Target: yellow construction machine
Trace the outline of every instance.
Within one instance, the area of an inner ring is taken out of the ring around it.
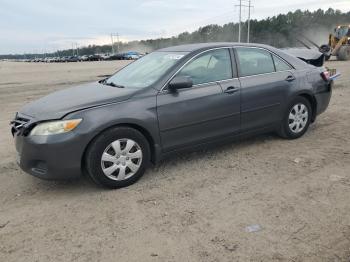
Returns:
[[[350,60],[350,25],[340,25],[335,28],[333,33],[329,35],[329,43],[325,45],[322,45],[319,49],[325,56],[326,60],[330,59],[331,56],[336,56],[338,60],[345,61]]]

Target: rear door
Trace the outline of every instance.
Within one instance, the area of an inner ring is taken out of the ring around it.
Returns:
[[[241,128],[242,132],[252,131],[256,129],[271,127],[279,123],[282,119],[287,96],[289,88],[294,84],[295,78],[292,72],[292,67],[285,61],[279,57],[265,49],[249,47],[237,47],[235,50],[241,87]]]
[[[168,91],[166,87],[158,94],[157,101],[157,107],[159,126],[163,148],[164,151],[169,151],[181,147],[196,144],[227,135],[238,133],[240,126],[240,87],[239,80],[233,77],[237,72],[233,72],[231,56],[233,53],[227,48],[219,48],[204,52],[194,58],[190,61],[179,71],[177,75],[188,76],[192,78],[194,85],[190,88],[177,90],[176,93]]]

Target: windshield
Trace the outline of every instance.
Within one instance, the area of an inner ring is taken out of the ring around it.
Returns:
[[[125,67],[109,78],[107,79],[105,83],[113,86],[131,88],[135,88],[139,89],[144,88],[153,84],[160,79],[163,74],[170,68],[178,62],[181,58],[185,56],[189,52],[154,52],[145,56]]]
[[[344,26],[342,27],[338,27],[336,30],[336,37],[340,39],[348,34],[349,27],[347,25],[346,27]]]

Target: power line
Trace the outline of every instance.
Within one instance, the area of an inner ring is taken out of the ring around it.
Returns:
[[[218,19],[222,20],[223,19],[227,19],[226,23],[230,22],[230,21],[232,17],[232,10],[231,10],[212,17],[207,18],[202,20],[198,20],[195,22],[191,24],[173,27],[168,30],[171,31],[182,31],[178,33],[182,33],[186,31],[189,32],[193,31],[199,28],[208,25],[205,23],[211,23],[218,22]],[[120,42],[119,39],[119,34],[112,34],[111,32],[111,38],[112,46],[115,44],[113,36],[117,36],[118,40],[117,39],[118,51]],[[112,47],[112,52],[114,52],[114,47]],[[237,12],[234,9],[233,12]]]
[[[198,20],[196,21],[191,24],[183,25],[174,27],[169,29],[169,31],[193,31],[210,23],[218,22],[218,19],[225,19],[227,18],[227,22],[228,22],[232,19],[228,19],[232,17],[232,11],[228,11],[228,12],[221,13],[220,15],[215,16],[207,18],[208,19]]]

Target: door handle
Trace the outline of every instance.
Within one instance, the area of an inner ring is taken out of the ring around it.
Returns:
[[[295,80],[296,79],[293,75],[289,75],[285,80],[288,82],[291,82]]]
[[[233,86],[230,86],[228,87],[227,88],[224,92],[224,93],[231,94],[232,94],[238,91],[240,89]]]

